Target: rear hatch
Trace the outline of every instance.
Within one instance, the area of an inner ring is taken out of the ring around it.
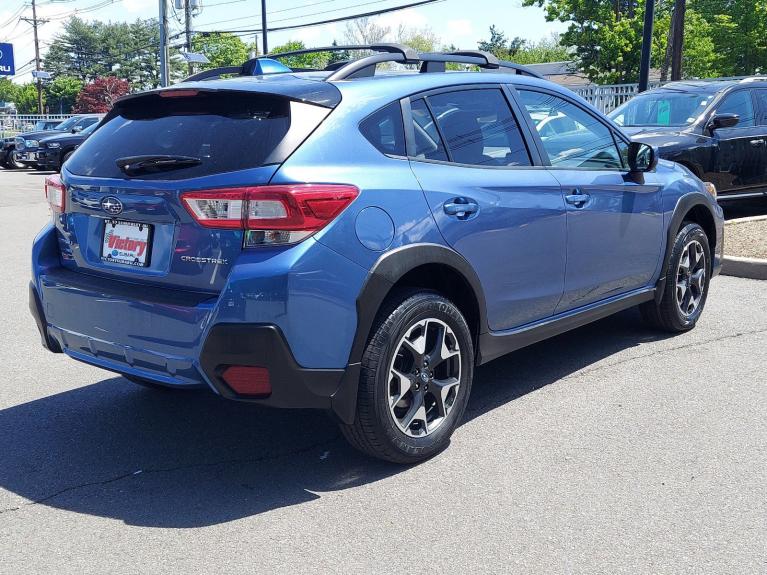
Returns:
[[[210,228],[201,226],[181,197],[186,191],[234,190],[267,184],[282,162],[325,119],[331,108],[274,93],[198,88],[177,88],[135,96],[119,101],[100,127],[80,146],[62,170],[62,181],[65,187],[63,213],[54,213],[63,265],[69,270],[180,289],[219,293],[243,247],[243,230],[235,223],[242,205],[235,200],[216,207],[235,215],[232,229]]]

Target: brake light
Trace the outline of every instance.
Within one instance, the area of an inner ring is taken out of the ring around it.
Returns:
[[[245,230],[244,247],[255,247],[263,245],[276,245],[296,243],[319,231],[335,218],[356,198],[359,192],[356,187],[348,185],[316,184],[298,184],[294,185],[275,185],[183,193],[181,198],[187,209],[197,222],[206,227]]]
[[[190,97],[194,97],[198,94],[198,90],[194,89],[174,89],[170,90],[159,91],[159,96],[163,98]]]
[[[45,195],[52,211],[56,213],[62,213],[65,211],[66,203],[66,189],[58,174],[49,175],[45,180]]]

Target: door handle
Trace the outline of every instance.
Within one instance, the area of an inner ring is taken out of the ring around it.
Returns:
[[[444,203],[443,208],[444,213],[448,215],[456,216],[459,218],[465,218],[469,215],[478,212],[479,206],[476,202],[468,198],[458,197],[459,198],[454,198]]]
[[[589,200],[590,196],[589,194],[585,194],[578,190],[574,190],[576,191],[572,194],[566,195],[565,198],[568,203],[577,207],[582,207]]]
[[[760,147],[764,145],[765,145],[765,139],[754,139],[749,142],[752,146],[756,147]]]

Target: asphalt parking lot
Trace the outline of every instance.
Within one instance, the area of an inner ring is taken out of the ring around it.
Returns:
[[[670,338],[644,329],[633,310],[504,357],[479,369],[465,420],[445,453],[417,467],[403,468],[367,459],[346,446],[332,422],[322,413],[277,411],[225,402],[205,393],[159,393],[139,388],[118,376],[43,351],[27,306],[30,244],[47,217],[40,173],[0,171],[0,286],[0,573],[418,573],[680,573],[747,574],[767,571],[767,282],[725,277],[715,279],[701,324],[689,334]]]

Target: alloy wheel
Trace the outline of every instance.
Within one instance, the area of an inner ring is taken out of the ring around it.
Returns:
[[[412,437],[423,437],[432,433],[443,423],[452,410],[460,387],[461,375],[461,352],[458,340],[453,331],[445,322],[435,318],[428,318],[417,322],[408,329],[398,344],[388,372],[388,399],[390,412],[397,427],[405,434]]]
[[[676,278],[676,297],[677,305],[683,316],[688,317],[695,313],[700,306],[705,291],[707,266],[705,252],[699,240],[693,240],[684,247],[677,269]]]

